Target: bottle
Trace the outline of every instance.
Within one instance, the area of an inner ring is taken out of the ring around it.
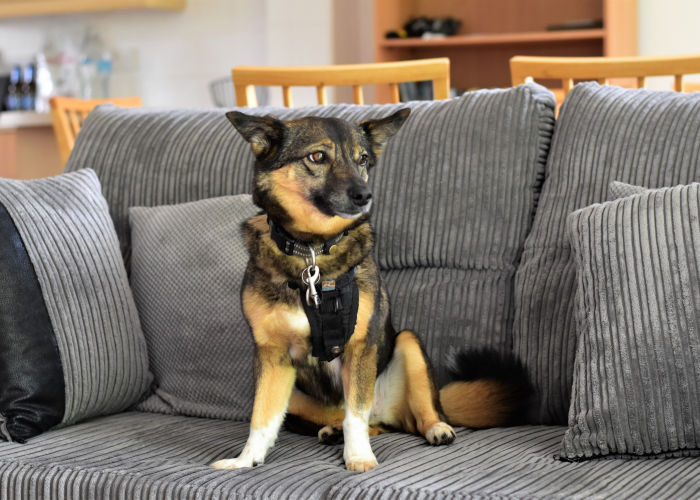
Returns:
[[[97,70],[96,79],[94,87],[99,95],[100,98],[109,98],[111,95],[110,80],[112,68],[111,54],[107,50],[103,50],[97,62]]]
[[[36,67],[34,63],[32,63],[25,66],[21,91],[21,109],[26,110],[35,110],[36,106],[36,82],[35,78],[36,72]]]
[[[54,86],[50,71],[49,71],[45,55],[43,53],[39,53],[36,58],[36,73],[35,77],[36,85],[36,103],[35,107],[37,112],[42,113],[46,113],[50,111],[49,103],[49,99],[54,93]]]
[[[110,79],[112,66],[111,55],[105,44],[96,32],[88,30],[82,45],[82,54],[80,68],[80,94],[82,98],[106,98],[110,97]]]
[[[51,90],[50,95],[75,96],[80,96],[80,85],[79,68],[80,64],[79,49],[71,37],[66,35],[60,36],[54,34],[50,34],[47,39],[42,51],[45,56],[47,67],[51,81]],[[40,88],[41,76],[40,67],[37,67],[37,83]]]
[[[12,111],[20,109],[21,105],[21,68],[19,65],[15,65],[11,70],[6,99],[6,108],[8,111]]]

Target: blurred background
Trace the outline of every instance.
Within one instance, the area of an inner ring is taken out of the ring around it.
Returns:
[[[0,0],[0,150],[0,162],[15,161],[21,147],[32,149],[52,148],[47,99],[53,95],[93,98],[139,96],[146,107],[232,107],[235,103],[229,70],[236,65],[315,65],[368,62],[446,56],[451,59],[451,77],[455,94],[472,88],[509,86],[508,59],[514,55],[655,55],[700,53],[700,0],[93,0]],[[315,104],[315,89],[294,89],[295,105]],[[262,92],[261,104],[281,105],[281,94]],[[20,147],[16,134],[22,130],[33,139]],[[649,82],[651,88],[669,88],[669,81],[664,79]],[[407,98],[421,98],[420,89],[413,89]],[[342,88],[335,98],[344,99]]]
[[[89,12],[80,12],[105,5],[120,6],[117,0],[74,1],[0,0],[0,16],[3,6],[38,4],[32,16],[23,16],[20,8],[0,18],[0,74],[8,79],[14,65],[25,66],[38,62],[49,66],[56,93],[86,97],[140,95],[145,106],[210,106],[214,104],[209,86],[214,80],[230,77],[230,67],[241,64],[272,65],[329,64],[375,61],[379,50],[383,50],[382,59],[443,55],[454,56],[455,51],[475,51],[474,47],[445,47],[420,49],[390,48],[381,49],[375,46],[373,0],[187,0],[171,2],[178,10],[143,8]],[[700,52],[700,32],[696,23],[700,16],[700,0],[637,0],[638,49],[634,55],[656,55]],[[491,24],[503,24],[502,31],[545,29],[549,21],[603,21],[603,0],[516,0],[510,4],[520,4],[516,16],[497,8],[496,1],[472,0],[481,6],[479,17],[489,16]],[[463,17],[464,1],[434,0],[424,2],[377,0],[387,6],[383,11],[384,18],[376,20],[382,30],[399,29],[412,16],[456,17],[461,23],[460,32],[470,34],[482,21]],[[570,4],[570,18],[542,19],[540,4],[555,11],[549,4]],[[580,55],[582,43],[550,42],[557,45],[560,55]],[[66,14],[42,15],[41,8],[51,4],[68,4]],[[511,44],[510,51],[528,54],[543,48],[543,42],[525,47]],[[467,69],[472,73],[480,72],[478,65]],[[513,25],[513,17],[517,17],[522,29]],[[625,3],[629,0],[607,0],[613,3]],[[489,54],[485,44],[479,51]],[[303,105],[304,96],[295,99]],[[144,5],[159,3],[143,0]],[[124,5],[139,3],[125,0]]]

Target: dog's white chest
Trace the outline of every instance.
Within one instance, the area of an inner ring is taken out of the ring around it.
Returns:
[[[309,342],[310,334],[310,326],[306,315],[302,308],[297,309],[291,309],[285,312],[284,319],[285,327],[288,331],[290,335],[290,340],[289,353],[291,358],[295,360],[305,360],[308,354],[310,346]]]

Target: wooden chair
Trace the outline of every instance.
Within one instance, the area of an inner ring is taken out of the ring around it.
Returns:
[[[309,86],[317,88],[317,102],[322,105],[328,104],[326,90],[326,86],[353,86],[353,103],[364,104],[363,85],[378,84],[390,84],[391,102],[399,102],[399,83],[432,80],[434,100],[449,98],[449,71],[450,67],[448,58],[436,58],[419,60],[379,63],[320,66],[291,66],[285,67],[263,66],[238,66],[233,68],[232,74],[238,106],[257,106],[254,86],[282,86],[283,102],[286,107],[292,107],[291,86]]]
[[[646,78],[652,76],[674,76],[673,89],[681,92],[684,88],[683,79],[684,75],[700,73],[700,54],[695,55],[654,57],[542,57],[516,56],[510,59],[511,81],[514,86],[536,79],[556,79],[562,81],[562,88],[554,90],[559,105],[574,84],[574,80],[596,80],[602,84],[608,84],[610,79],[627,78],[635,78],[637,88],[645,88]]]
[[[51,112],[54,131],[63,163],[65,164],[74,146],[75,139],[81,128],[83,122],[91,110],[95,108],[98,104],[109,103],[123,107],[141,107],[142,103],[141,99],[137,97],[131,97],[104,99],[84,99],[65,97],[52,97],[50,101]]]
[[[700,92],[700,82],[696,81],[692,81],[694,82],[683,82],[683,91],[686,92]]]

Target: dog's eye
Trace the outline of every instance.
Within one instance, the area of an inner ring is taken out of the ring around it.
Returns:
[[[359,164],[360,166],[365,167],[368,165],[368,155],[366,154],[362,154],[360,157]]]
[[[313,163],[321,163],[325,162],[326,158],[326,154],[324,152],[320,151],[316,151],[316,152],[311,153],[306,157]]]

